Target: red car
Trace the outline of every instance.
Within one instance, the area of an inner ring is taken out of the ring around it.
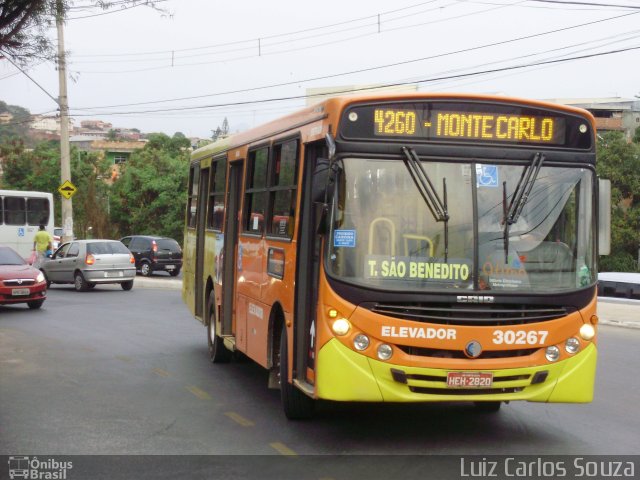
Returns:
[[[0,246],[0,305],[20,303],[26,303],[30,309],[39,309],[45,301],[47,288],[45,276],[40,270],[31,266],[16,252],[12,248],[5,246]]]

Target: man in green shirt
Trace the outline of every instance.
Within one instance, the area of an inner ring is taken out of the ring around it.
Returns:
[[[39,231],[35,234],[34,241],[34,250],[36,253],[36,260],[33,265],[34,267],[39,268],[45,256],[45,252],[51,249],[52,242],[52,238],[46,230],[44,225],[39,225]]]

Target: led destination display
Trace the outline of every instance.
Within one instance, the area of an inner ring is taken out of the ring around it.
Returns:
[[[592,148],[592,139],[593,133],[589,120],[576,115],[538,108],[503,104],[482,104],[458,102],[408,102],[403,103],[354,106],[347,111],[341,126],[341,132],[344,138],[353,139],[399,140],[404,139],[429,142],[502,143],[518,145],[533,145],[587,149]]]
[[[514,115],[479,112],[431,111],[424,115],[422,111],[414,110],[402,110],[383,108],[374,109],[374,134],[378,136],[416,136],[430,138],[468,139],[494,141],[545,143],[555,145],[564,143],[565,133],[565,124],[563,118],[550,116]]]

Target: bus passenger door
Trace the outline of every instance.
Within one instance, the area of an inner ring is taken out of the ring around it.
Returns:
[[[305,145],[305,154],[299,225],[295,291],[294,354],[294,370],[296,379],[311,385],[315,384],[315,361],[316,347],[315,343],[316,323],[316,313],[319,273],[320,269],[322,237],[315,231],[316,217],[314,201],[312,197],[314,178],[314,172],[319,158],[327,158],[327,149],[324,141]]]
[[[238,216],[239,216],[242,185],[243,161],[230,162],[229,178],[227,196],[227,209],[225,222],[223,256],[223,287],[222,310],[222,323],[221,334],[228,336],[233,334],[233,314],[235,295],[236,272],[237,258],[236,254],[238,239]]]
[[[203,318],[203,312],[204,308],[203,301],[203,276],[205,255],[204,254],[206,223],[206,210],[208,202],[209,192],[209,168],[201,169],[200,176],[198,198],[196,226],[197,235],[196,236],[196,252],[195,275],[195,315],[200,318]]]

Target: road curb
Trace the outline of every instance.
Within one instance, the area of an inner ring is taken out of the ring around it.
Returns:
[[[182,280],[178,279],[169,278],[163,277],[165,278],[153,278],[137,276],[134,281],[134,288],[147,288],[152,289],[175,290],[182,290]]]

